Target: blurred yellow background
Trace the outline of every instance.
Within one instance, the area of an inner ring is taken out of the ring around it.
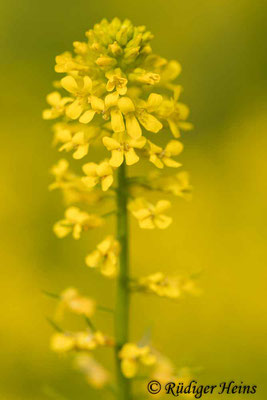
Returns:
[[[256,400],[266,399],[267,392],[266,377],[266,201],[267,188],[266,173],[267,120],[266,109],[267,27],[266,23],[267,3],[260,0],[183,1],[179,0],[91,1],[49,0],[43,1],[11,0],[1,3],[1,118],[1,237],[1,321],[0,398],[4,400],[41,400],[56,398],[52,393],[60,393],[59,399],[107,399],[107,394],[91,390],[77,371],[73,372],[71,362],[52,353],[49,348],[49,338],[52,330],[44,318],[53,313],[55,303],[40,292],[44,289],[57,293],[69,285],[76,286],[106,306],[113,301],[114,289],[111,283],[91,273],[84,265],[84,254],[91,249],[101,236],[101,232],[90,234],[79,242],[56,239],[51,230],[53,223],[62,217],[63,209],[59,194],[46,190],[50,181],[49,168],[60,157],[51,147],[51,133],[49,124],[41,120],[41,112],[45,105],[45,98],[56,75],[53,69],[55,56],[71,48],[73,40],[83,40],[84,32],[104,17],[130,18],[135,25],[144,24],[156,35],[153,44],[154,51],[167,58],[178,59],[184,68],[179,82],[184,86],[183,101],[190,105],[195,131],[183,135],[185,149],[182,159],[186,170],[190,172],[194,189],[194,200],[189,203],[177,199],[173,203],[172,215],[175,221],[167,231],[142,232],[132,220],[131,259],[133,274],[137,275],[160,271],[174,273],[178,271],[193,272],[202,271],[199,282],[204,292],[201,297],[181,300],[178,304],[151,297],[133,296],[132,339],[139,340],[147,328],[151,326],[154,345],[173,359],[178,366],[189,365],[201,367],[196,379],[211,384],[232,380],[258,385]],[[112,325],[111,316],[101,313],[96,321],[106,330]],[[108,226],[112,231],[112,219]]]

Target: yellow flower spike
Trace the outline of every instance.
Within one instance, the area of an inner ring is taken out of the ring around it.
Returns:
[[[102,275],[110,278],[115,276],[117,272],[118,264],[118,255],[120,250],[119,246],[119,242],[111,235],[107,237],[101,242],[97,245],[97,249],[88,255],[85,260],[87,266],[91,268],[99,268]]]
[[[68,336],[68,335],[64,333],[58,332],[59,333],[54,333],[51,338],[50,346],[52,350],[58,353],[65,353],[70,351],[74,349],[75,345],[75,340],[72,336]]]
[[[138,220],[139,226],[143,229],[155,229],[153,228],[165,229],[171,224],[172,218],[167,216],[163,214],[171,205],[170,201],[165,200],[161,200],[157,202],[155,206],[142,198],[137,198],[129,203],[128,207],[134,217]]]
[[[165,163],[166,166],[176,168],[181,166],[182,164],[175,161],[170,157],[175,156],[176,156],[180,154],[181,153],[183,149],[183,144],[180,142],[175,140],[171,140],[164,149],[154,144],[150,141],[148,141],[148,143],[150,147],[149,153],[150,157],[149,159],[155,166],[159,168],[163,168]]]
[[[96,306],[95,301],[90,298],[82,296],[79,293],[76,289],[72,288],[68,288],[61,293],[60,298],[61,296],[61,301],[59,305],[60,308],[64,308],[67,309],[75,314],[82,315],[86,315],[84,316],[90,317],[94,314]]]
[[[146,140],[143,136],[135,140],[130,138],[123,138],[116,140],[115,138],[105,137],[103,139],[103,143],[108,150],[112,152],[112,156],[109,162],[112,167],[116,168],[120,166],[123,162],[125,156],[126,164],[129,165],[133,165],[139,161],[139,156],[136,154],[134,149],[140,149],[144,147]]]
[[[124,115],[124,117],[126,121],[126,130],[128,134],[131,138],[136,139],[140,138],[142,134],[142,131],[137,119],[135,115],[135,108],[134,104],[130,98],[128,97],[123,97],[118,100],[118,105],[120,110]]]
[[[90,188],[95,186],[96,184],[101,183],[101,186],[103,191],[107,191],[109,189],[113,182],[113,170],[107,161],[102,161],[99,165],[95,163],[88,163],[86,164],[82,167],[84,172],[87,176],[82,178],[83,183]]]
[[[55,119],[65,114],[66,105],[71,102],[72,102],[72,98],[68,97],[62,97],[60,93],[58,92],[53,92],[48,95],[46,99],[48,104],[51,106],[51,109],[45,109],[43,112],[43,119],[47,120],[54,119]]]
[[[69,207],[65,213],[65,219],[59,221],[55,224],[53,228],[54,232],[59,238],[63,238],[72,232],[74,239],[79,239],[82,231],[102,226],[104,222],[103,219],[96,215],[87,213],[82,211],[77,207]]]

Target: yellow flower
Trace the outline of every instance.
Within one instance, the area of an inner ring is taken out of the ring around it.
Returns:
[[[63,353],[68,352],[72,350],[79,351],[92,351],[98,347],[107,346],[114,346],[113,340],[106,336],[100,331],[93,332],[89,331],[80,331],[82,332],[71,333],[59,332],[54,334],[51,339],[51,346],[52,350],[59,353]]]
[[[46,99],[48,104],[51,106],[51,109],[45,109],[43,112],[43,119],[47,120],[54,119],[55,119],[65,114],[66,105],[72,101],[72,98],[68,97],[62,97],[60,93],[58,92],[53,92],[48,95]]]
[[[81,371],[85,376],[87,382],[93,387],[97,389],[100,389],[110,382],[110,375],[108,371],[90,355],[83,353],[76,356],[74,363],[75,368]]]
[[[175,99],[164,99],[158,111],[158,116],[162,118],[167,120],[170,129],[174,137],[177,138],[181,136],[180,129],[187,131],[192,129],[193,125],[190,123],[185,121],[188,117],[189,113],[189,109],[184,103],[177,102],[177,98],[179,94],[178,92]]]
[[[100,268],[101,273],[105,276],[110,277],[116,276],[118,264],[119,245],[119,241],[115,240],[113,236],[107,236],[102,242],[97,245],[97,249],[88,255],[87,256],[85,261],[87,265],[92,268]]]
[[[61,300],[59,304],[59,311],[61,312],[65,310],[63,309],[67,309],[72,312],[79,315],[84,315],[88,317],[90,317],[94,314],[96,306],[94,300],[90,298],[86,297],[80,295],[77,289],[73,288],[69,288],[65,290],[60,294],[60,296]]]
[[[161,297],[167,297],[172,299],[177,298],[181,295],[181,288],[179,287],[179,283],[177,279],[172,279],[167,277],[162,273],[158,272],[143,278],[140,278],[137,283],[140,287],[149,292],[156,294]]]
[[[150,141],[148,141],[149,147],[150,145],[149,153],[150,157],[149,159],[155,166],[159,168],[163,168],[164,164],[169,167],[173,167],[176,168],[181,166],[182,164],[175,161],[171,158],[171,157],[179,155],[182,152],[183,148],[183,144],[180,142],[175,140],[171,140],[164,149],[154,144]]]
[[[75,61],[70,52],[65,52],[56,57],[56,62],[55,71],[59,73],[66,73],[74,71],[87,71],[88,67],[85,65],[80,64],[76,59]]]
[[[139,161],[139,156],[136,154],[135,149],[140,149],[144,147],[146,140],[144,137],[139,137],[141,138],[135,140],[131,138],[121,134],[121,137],[113,136],[113,138],[107,137],[107,136],[103,138],[103,143],[108,150],[112,152],[112,156],[109,162],[112,167],[116,168],[120,166],[123,162],[125,156],[126,164],[129,165],[133,165]]]
[[[69,207],[65,213],[65,219],[59,221],[55,224],[53,228],[54,232],[59,238],[63,238],[72,232],[74,239],[79,239],[81,232],[89,229],[90,228],[94,228],[103,225],[103,220],[98,216],[93,214],[89,214],[80,210],[79,208],[75,207]]]
[[[63,151],[64,150],[68,151],[75,150],[73,154],[73,158],[76,159],[80,159],[84,157],[84,156],[88,154],[89,146],[89,141],[84,132],[80,131],[76,133],[72,136],[70,132],[71,131],[66,130],[65,133],[65,143],[60,147],[59,151]],[[62,138],[63,140],[63,135]]]
[[[152,352],[149,346],[138,346],[134,343],[126,343],[122,348],[119,353],[119,357],[121,360],[121,367],[123,375],[127,378],[133,378],[137,373],[139,364],[142,364],[146,366],[150,366],[156,363],[156,358]]]
[[[52,350],[58,353],[63,353],[68,352],[74,349],[75,345],[75,341],[74,337],[71,336],[64,333],[59,332],[52,334],[50,345]]]
[[[96,184],[101,183],[102,191],[106,191],[109,189],[113,182],[113,170],[109,163],[106,161],[104,161],[99,164],[97,164],[92,162],[85,164],[82,168],[84,172],[87,176],[82,178],[83,183],[88,187],[93,188]]]
[[[138,220],[140,228],[147,229],[152,229],[156,228],[165,229],[171,224],[172,218],[167,216],[163,214],[171,205],[169,201],[163,200],[158,201],[156,205],[151,204],[142,198],[137,198],[129,203],[128,207],[132,214]]]
[[[121,95],[125,95],[127,91],[127,84],[128,80],[124,77],[120,68],[117,68],[113,71],[108,71],[105,75],[108,80],[106,87],[106,89],[109,93],[115,89]]]
[[[152,187],[155,189],[170,193],[176,196],[181,197],[187,200],[190,200],[192,196],[192,186],[190,185],[188,172],[183,171],[171,176],[165,176],[157,178],[153,178],[152,181]]]
[[[66,115],[70,118],[74,120],[79,118],[79,121],[83,123],[89,123],[97,112],[99,113],[104,110],[104,104],[103,100],[93,95],[92,94],[93,83],[89,76],[85,76],[79,79],[76,79],[72,76],[67,76],[61,79],[61,84],[63,88],[73,95],[72,102],[66,109]],[[90,111],[88,105],[90,101],[91,107]]]

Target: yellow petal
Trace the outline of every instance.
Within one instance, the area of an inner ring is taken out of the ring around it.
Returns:
[[[98,177],[88,176],[86,177],[81,177],[82,181],[85,185],[86,186],[90,188],[94,187],[98,182],[99,178]]]
[[[164,215],[160,215],[156,217],[154,221],[156,226],[160,229],[166,229],[172,222],[172,218]]]
[[[140,138],[142,134],[142,131],[140,126],[134,114],[129,114],[125,116],[126,122],[126,129],[128,134],[131,138],[136,139]]]
[[[139,157],[135,152],[133,148],[130,148],[129,150],[125,152],[125,157],[127,166],[128,165],[132,165],[138,162],[139,161]]]
[[[155,227],[154,223],[153,222],[152,218],[146,218],[142,220],[139,220],[139,224],[140,228],[145,229],[154,229]]]
[[[172,133],[175,138],[179,138],[181,136],[180,133],[179,128],[176,122],[175,122],[171,119],[167,119],[170,129]]]
[[[108,162],[104,161],[105,162],[101,162],[98,166],[97,164],[96,170],[97,174],[99,177],[103,177],[108,175],[112,175],[113,173],[113,171],[111,167]]]
[[[156,111],[162,102],[163,99],[161,95],[155,93],[151,93],[148,98],[148,108],[147,108],[149,112],[151,112]]]
[[[61,86],[66,90],[71,93],[73,93],[77,92],[78,86],[76,80],[71,76],[67,76],[61,79]]]
[[[126,114],[130,112],[134,112],[135,111],[135,107],[132,101],[129,97],[121,97],[118,101],[118,105],[120,109],[123,114]]]
[[[123,117],[121,111],[118,109],[112,109],[111,112],[111,125],[114,132],[121,132],[125,131],[125,127]]]
[[[83,110],[83,108],[78,99],[76,100],[66,108],[66,114],[69,118],[74,119],[78,119],[81,114]]]
[[[102,140],[104,145],[105,145],[106,148],[110,151],[115,150],[119,148],[120,148],[120,143],[116,140],[112,138],[105,136]]]
[[[55,91],[56,92],[53,92],[47,95],[46,99],[48,104],[55,107],[59,105],[61,98],[61,97],[60,93]]]
[[[117,150],[113,150],[112,152],[112,156],[109,162],[112,167],[117,168],[123,163],[124,157],[124,153],[121,151]]]
[[[156,133],[160,130],[162,129],[162,125],[160,121],[155,117],[153,115],[146,112],[143,112],[138,118],[140,122],[148,131]]]
[[[92,162],[88,163],[87,163],[82,166],[82,169],[85,174],[89,176],[94,176],[94,177],[96,176],[96,172],[97,164]]]
[[[92,88],[92,81],[90,77],[89,76],[85,76],[83,79],[83,89],[88,92],[90,92]]]
[[[155,207],[155,214],[160,214],[164,212],[171,207],[171,205],[170,201],[166,200],[162,200],[158,201]]]
[[[93,110],[99,111],[103,111],[104,109],[104,101],[102,99],[95,96],[91,96],[91,106]]]
[[[94,251],[86,256],[85,262],[88,267],[94,268],[98,267],[102,258],[102,257],[101,253],[97,250]]]
[[[94,117],[96,113],[97,112],[93,110],[89,110],[82,114],[83,115],[79,118],[79,122],[86,124],[90,122],[91,122]]]
[[[164,166],[164,165],[158,156],[157,158],[157,155],[153,154],[152,154],[149,159],[150,161],[151,162],[158,168],[162,169]]]
[[[80,145],[79,145],[77,149],[73,154],[73,158],[79,160],[77,159],[82,159],[84,156],[88,154],[89,144],[87,143],[88,144]]]
[[[167,145],[165,149],[166,152],[170,153],[170,155],[174,156],[179,155],[182,151],[184,146],[183,145],[180,141],[175,140],[171,140]]]
[[[108,94],[105,98],[105,105],[107,109],[112,108],[110,107],[115,107],[117,104],[119,98],[119,94],[116,92],[112,92],[114,93]]]
[[[123,359],[121,363],[121,369],[124,376],[129,379],[134,377],[136,375],[138,366],[136,361],[135,360],[127,359]]]
[[[71,227],[61,225],[61,221],[60,221],[55,224],[54,223],[53,230],[54,232],[58,238],[63,238],[68,235],[71,231]]]
[[[174,160],[168,157],[163,157],[163,159],[162,159],[164,163],[167,167],[176,168],[181,167],[182,165],[181,163],[177,162]]]
[[[113,182],[113,177],[114,176],[111,175],[107,176],[101,180],[101,186],[103,191],[107,191],[112,184]]]

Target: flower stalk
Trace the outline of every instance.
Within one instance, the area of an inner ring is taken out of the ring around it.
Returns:
[[[115,340],[116,344],[115,349],[118,396],[118,400],[130,400],[130,381],[126,379],[121,370],[121,361],[119,357],[119,354],[124,344],[128,342],[129,318],[129,304],[130,300],[129,285],[129,249],[128,242],[129,238],[128,225],[127,200],[126,169],[124,162],[118,170],[118,179],[117,202],[118,213],[117,218],[117,239],[120,245],[119,270],[117,281],[117,288],[115,310]]]

